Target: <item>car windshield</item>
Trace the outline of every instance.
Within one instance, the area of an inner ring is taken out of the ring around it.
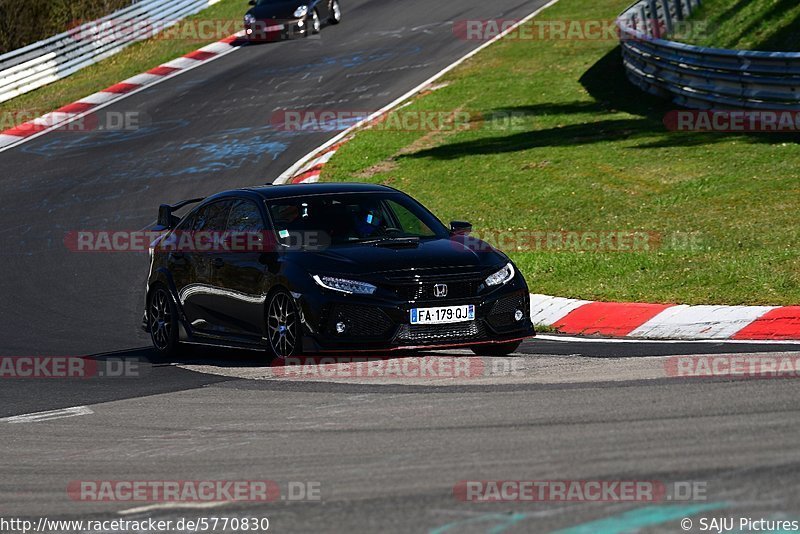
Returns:
[[[430,239],[448,237],[448,231],[441,222],[412,199],[400,193],[361,193],[357,194],[335,194],[283,199],[268,201],[268,208],[279,239],[283,242],[315,243],[321,245],[339,245],[380,240],[408,238]]]

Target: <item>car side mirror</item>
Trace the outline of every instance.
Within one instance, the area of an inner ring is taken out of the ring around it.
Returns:
[[[473,227],[471,223],[463,221],[451,221],[450,226],[450,231],[452,235],[466,235],[472,232]]]

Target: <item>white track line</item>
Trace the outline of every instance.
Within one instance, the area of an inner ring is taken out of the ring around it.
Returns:
[[[92,414],[94,413],[87,405],[56,410],[32,413],[4,418],[0,419],[0,423],[18,424],[19,423],[31,423],[49,421],[60,419]]]
[[[206,509],[219,507],[231,503],[227,501],[215,501],[213,502],[205,502],[195,503],[187,502],[165,503],[160,503],[127,509],[116,512],[120,515],[126,515],[142,513],[160,510],[185,509]]]

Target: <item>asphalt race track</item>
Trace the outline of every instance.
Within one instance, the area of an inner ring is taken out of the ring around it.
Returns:
[[[548,338],[527,342],[513,359],[468,359],[485,372],[464,378],[374,380],[357,377],[293,377],[265,366],[260,353],[201,350],[185,361],[158,361],[140,327],[147,257],[132,253],[74,253],[64,246],[64,234],[76,230],[140,230],[153,222],[158,204],[209,194],[224,189],[268,182],[335,132],[281,132],[269,125],[272,112],[279,108],[378,110],[480,44],[454,38],[451,23],[458,19],[521,18],[543,3],[512,0],[445,2],[367,0],[347,2],[343,24],[324,29],[321,38],[250,46],[116,103],[109,111],[136,112],[149,119],[145,128],[126,132],[52,132],[0,155],[0,215],[4,260],[1,356],[88,355],[96,362],[130,362],[138,376],[125,378],[1,380],[0,398],[0,517],[99,519],[119,518],[268,517],[275,532],[558,532],[567,533],[680,532],[683,517],[798,518],[800,416],[795,380],[674,378],[668,371],[670,358],[677,355],[798,352],[798,345],[698,343],[615,343]],[[257,480],[309,482],[320,487],[321,499],[298,502],[228,503],[202,508],[163,503],[145,506],[133,503],[74,502],[66,492],[71,480]],[[463,480],[626,480],[698,483],[706,489],[704,500],[658,502],[473,503],[454,498],[454,487]],[[28,413],[74,409],[38,423],[14,418]],[[430,359],[466,355],[457,352],[431,354]]]
[[[679,532],[678,519],[704,512],[762,518],[787,517],[798,507],[797,410],[794,380],[709,380],[698,378],[670,378],[665,369],[670,355],[796,351],[797,346],[682,343],[607,344],[540,340],[527,343],[515,358],[485,359],[481,365],[494,371],[460,378],[375,380],[355,377],[313,378],[265,367],[257,354],[242,352],[199,352],[191,361],[151,363],[148,349],[104,356],[136,361],[142,378],[41,381],[12,380],[3,385],[2,416],[83,405],[92,413],[42,422],[18,423],[3,433],[1,515],[37,518],[45,509],[49,517],[91,519],[115,518],[176,520],[197,517],[269,517],[272,530],[283,532],[604,532],[670,532]],[[320,502],[228,503],[208,509],[170,503],[155,504],[74,502],[65,489],[74,480],[187,480],[300,480],[320,487]],[[702,484],[704,502],[617,503],[479,503],[456,500],[453,489],[461,480],[629,480]],[[449,359],[448,352],[424,356]]]

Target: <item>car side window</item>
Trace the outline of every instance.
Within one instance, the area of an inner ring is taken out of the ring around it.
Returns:
[[[208,232],[224,232],[226,227],[227,220],[231,205],[230,201],[219,201],[200,208],[196,213],[194,218],[195,222],[192,229],[197,232],[201,231]]]
[[[230,211],[227,222],[227,231],[240,233],[263,232],[265,227],[261,212],[255,203],[247,200],[236,201],[236,203]]]

